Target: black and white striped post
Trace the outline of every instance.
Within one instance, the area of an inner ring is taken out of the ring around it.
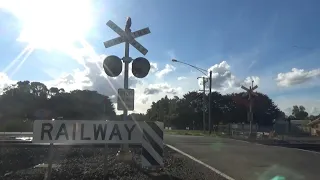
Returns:
[[[155,121],[157,122],[145,122],[143,128],[143,132],[141,157],[142,167],[155,169],[160,168],[164,166],[163,159],[163,138],[164,134],[163,132],[164,126],[163,122]]]

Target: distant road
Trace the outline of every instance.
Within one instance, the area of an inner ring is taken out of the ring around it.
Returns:
[[[320,180],[320,153],[306,151],[281,147],[272,146],[268,146],[251,143],[229,139],[223,138],[194,136],[172,135],[165,135],[165,143],[169,144],[213,167],[237,180],[270,180],[276,176],[283,176],[287,180]]]

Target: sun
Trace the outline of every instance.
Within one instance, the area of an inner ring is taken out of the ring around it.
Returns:
[[[93,14],[92,7],[92,1],[88,0],[8,0],[6,1],[1,1],[1,6],[15,15],[19,20],[21,24],[21,30],[17,41],[26,43],[34,49],[57,50],[66,51],[73,49],[75,42],[83,41],[91,29],[93,20],[92,15]]]

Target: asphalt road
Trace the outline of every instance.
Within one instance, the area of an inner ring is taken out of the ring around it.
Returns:
[[[262,145],[229,139],[224,138],[195,136],[173,135],[165,135],[165,143],[171,145],[192,156],[220,171],[237,180],[270,180],[277,176],[285,177],[286,180],[316,180],[320,179],[320,153],[304,151],[300,150],[281,147]]]

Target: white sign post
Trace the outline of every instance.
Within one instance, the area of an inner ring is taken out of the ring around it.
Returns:
[[[134,110],[134,89],[118,89],[118,94],[117,105],[117,109],[120,110],[126,110],[126,109],[130,111]]]

